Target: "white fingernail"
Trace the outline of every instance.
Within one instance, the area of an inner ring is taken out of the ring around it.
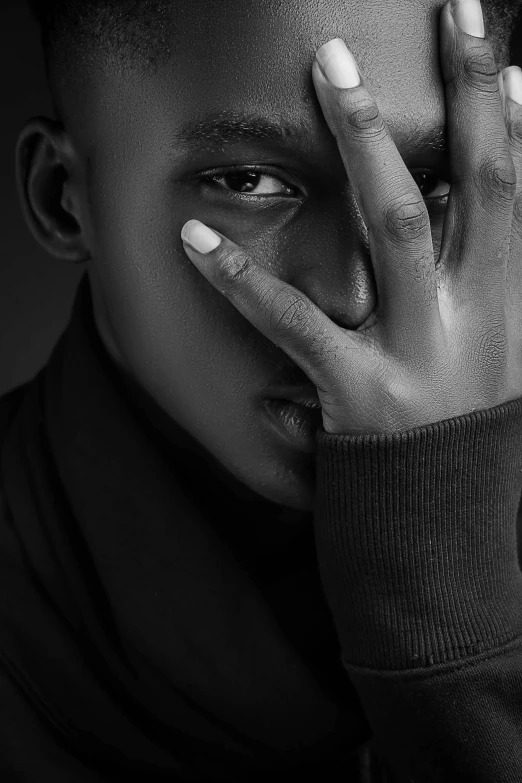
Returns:
[[[517,104],[522,104],[522,69],[517,66],[510,66],[503,70],[503,74],[504,90],[506,95],[513,99]]]
[[[341,39],[337,38],[322,45],[317,51],[316,58],[325,76],[332,85],[339,88],[351,88],[359,85],[361,81],[357,66],[354,58],[352,54]]]
[[[485,38],[485,32],[483,14],[480,0],[451,0],[451,9],[454,20],[457,26],[464,32],[470,35],[481,38]]]
[[[202,254],[206,254],[216,249],[221,244],[221,238],[213,231],[204,224],[197,220],[193,219],[188,221],[183,227],[181,234],[182,240],[189,244],[193,249]]]

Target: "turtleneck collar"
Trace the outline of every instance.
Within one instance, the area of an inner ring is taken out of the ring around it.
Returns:
[[[303,525],[298,544],[273,559],[250,540],[247,531],[279,526],[284,509],[243,489],[182,429],[167,445],[106,354],[93,322],[90,292],[84,278],[77,293],[72,316],[46,367],[26,386],[1,451],[1,474],[11,524],[1,528],[0,550],[12,558],[3,575],[13,602],[2,609],[5,629],[0,660],[65,746],[82,757],[117,770],[140,768],[144,773],[214,774],[220,769],[232,780],[261,769],[306,763],[329,754],[346,756],[353,752],[353,743],[366,737],[367,726],[355,693],[340,665],[338,644],[319,580],[311,526]],[[339,668],[323,673],[325,659]]]

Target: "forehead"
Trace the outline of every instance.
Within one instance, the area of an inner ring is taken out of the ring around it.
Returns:
[[[331,38],[342,37],[352,50],[370,89],[378,102],[392,133],[400,135],[405,126],[428,126],[444,123],[444,107],[438,60],[438,16],[443,3],[439,0],[252,0],[183,0],[172,4],[172,52],[152,74],[139,68],[124,71],[109,66],[93,82],[77,115],[79,129],[91,126],[93,117],[97,117],[99,130],[108,132],[122,121],[128,125],[131,111],[139,111],[157,123],[163,115],[167,124],[185,125],[198,117],[218,113],[265,117],[270,120],[311,126],[321,121],[311,79],[311,67],[316,49]],[[92,111],[102,104],[103,111]]]

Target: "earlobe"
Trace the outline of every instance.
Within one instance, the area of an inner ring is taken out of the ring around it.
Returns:
[[[53,120],[38,117],[29,120],[19,134],[16,151],[16,170],[18,194],[25,220],[31,232],[40,245],[52,255],[62,260],[80,263],[89,260],[90,254],[86,245],[79,207],[79,195],[73,186],[74,154],[70,141],[61,124]]]

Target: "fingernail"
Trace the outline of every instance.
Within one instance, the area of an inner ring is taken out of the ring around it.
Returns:
[[[182,240],[189,244],[193,249],[202,254],[206,254],[216,249],[221,244],[221,238],[212,230],[198,220],[193,219],[188,221],[183,227],[181,233]]]
[[[352,54],[341,39],[337,38],[326,43],[319,48],[316,54],[317,61],[325,76],[332,85],[339,88],[351,88],[359,85],[361,81],[356,63]]]
[[[451,9],[455,23],[462,31],[470,35],[481,38],[485,38],[484,20],[480,0],[451,0]]]
[[[522,69],[517,66],[510,66],[503,70],[504,92],[517,103],[522,105]]]

